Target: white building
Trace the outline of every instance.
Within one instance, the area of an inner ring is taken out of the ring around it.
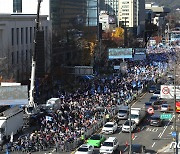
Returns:
[[[137,27],[138,25],[138,5],[137,0],[121,0],[119,3],[119,21],[120,21],[125,24],[126,24],[126,27]]]
[[[115,18],[115,16],[109,15],[108,16],[107,11],[101,11],[99,17],[99,23],[102,23],[102,30],[107,31],[113,31],[111,30],[115,29],[116,25]]]
[[[0,58],[3,58],[7,59],[7,72],[8,76],[12,77],[16,80],[19,81],[26,80],[30,78],[31,68],[31,61],[32,53],[34,49],[34,45],[33,40],[34,42],[35,23],[36,15],[22,15],[0,14]],[[46,73],[50,66],[51,43],[51,22],[47,20],[47,16],[40,16],[40,29],[45,31],[44,32],[44,42],[45,46],[44,50],[44,58],[43,56],[41,57],[45,59],[45,69]]]
[[[0,0],[0,15],[1,13],[10,14],[37,14],[37,8],[38,0]],[[42,0],[41,5],[40,11],[40,15],[47,15],[49,20],[50,16],[50,0]]]

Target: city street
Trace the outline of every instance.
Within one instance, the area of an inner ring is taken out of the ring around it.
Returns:
[[[171,133],[173,130],[173,118],[164,121],[164,123],[162,127],[158,127],[150,126],[147,120],[148,118],[147,116],[142,122],[136,129],[135,132],[132,133],[133,138],[132,139],[132,144],[140,144],[144,145],[149,153],[157,153],[157,151],[164,148],[165,146],[170,144],[173,140]],[[115,134],[111,135],[104,135],[107,137],[114,136],[118,138],[119,143],[119,147],[118,151],[120,152],[120,151],[124,153],[128,153],[128,149],[127,144],[129,144],[129,133],[123,133],[121,129],[123,124],[125,120],[121,120],[118,124],[118,129]],[[137,101],[132,104],[132,107],[143,107],[145,102],[147,102],[152,95],[151,93],[145,93],[144,95],[140,97]],[[48,151],[45,151],[42,153],[46,154],[50,152],[56,154],[55,149],[52,149]],[[98,154],[99,152],[99,148],[96,148],[95,150],[95,154]],[[177,115],[177,122],[180,121],[180,115]],[[168,101],[168,102],[173,108],[173,104],[172,101]],[[159,111],[156,111],[155,109],[155,113],[163,114]],[[35,154],[39,154],[43,152],[35,152]],[[62,152],[65,154],[71,153],[69,152]],[[20,152],[16,152],[13,154],[18,153]],[[99,129],[99,131],[97,130],[99,133],[100,131]],[[167,151],[167,147],[165,150]]]

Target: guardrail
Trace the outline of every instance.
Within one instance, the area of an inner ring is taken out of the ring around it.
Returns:
[[[99,119],[93,126],[92,124],[92,127],[86,130],[84,134],[85,140],[87,139],[93,134],[100,130],[101,127],[102,129],[102,126],[106,123],[106,119],[104,114],[103,118]],[[75,139],[72,143],[65,144],[64,147],[64,151],[68,152],[73,151],[82,144],[83,144],[84,141],[80,138]],[[144,88],[139,89],[137,92],[133,93],[136,95],[132,95],[127,101],[127,104],[131,103],[133,101],[139,97],[142,93],[144,90]],[[110,115],[110,119],[114,118],[117,113],[117,110],[113,109],[112,111],[111,109]],[[143,87],[145,87],[144,85]]]

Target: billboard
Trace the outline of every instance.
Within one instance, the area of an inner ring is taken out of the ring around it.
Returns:
[[[162,98],[169,99],[174,99],[174,89],[175,87],[172,85],[161,85],[160,97]],[[180,99],[180,86],[176,86],[176,95],[176,99]]]
[[[28,104],[28,87],[26,86],[1,86],[0,89],[0,105],[23,105]]]
[[[109,59],[121,59],[128,58],[132,58],[132,48],[110,48],[108,49]]]

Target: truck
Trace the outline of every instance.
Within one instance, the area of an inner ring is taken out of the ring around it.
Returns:
[[[139,125],[141,121],[145,118],[146,114],[146,111],[140,108],[131,108],[131,115],[129,116],[131,116],[131,120],[135,121],[137,125]],[[129,121],[130,119],[130,118],[128,119]]]
[[[10,139],[10,137],[13,138],[13,134],[14,135],[21,131],[23,127],[24,122],[23,121],[23,116],[24,112],[23,109],[22,109],[17,106],[10,108],[6,110],[5,111],[0,113],[0,144],[3,144],[5,140]]]
[[[180,101],[176,101],[176,113],[180,113]]]

